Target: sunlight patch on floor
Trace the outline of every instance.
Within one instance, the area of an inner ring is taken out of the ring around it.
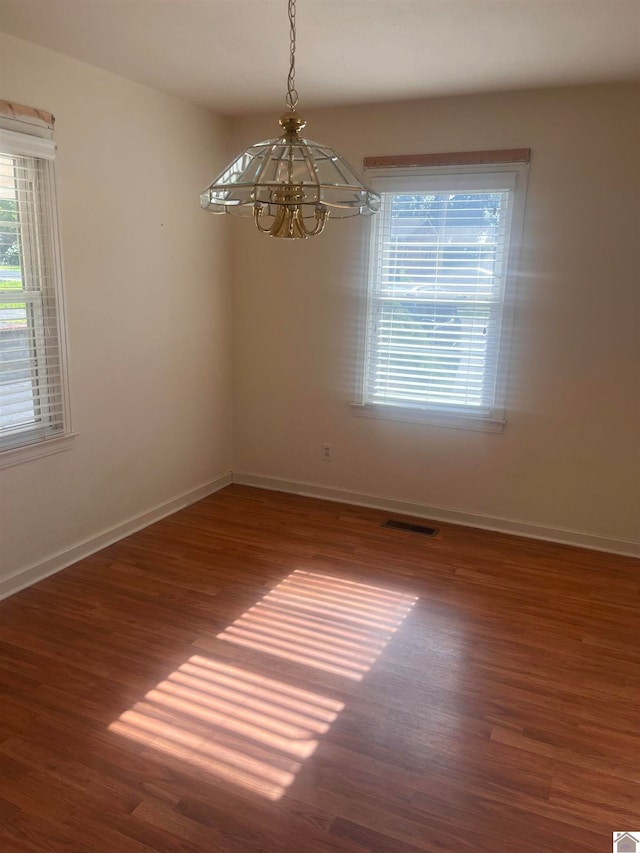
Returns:
[[[344,706],[341,702],[254,673],[201,655],[194,655],[148,693],[108,728],[112,731],[141,742],[150,748],[185,761],[209,773],[275,800],[280,797],[299,769],[302,761],[315,751],[318,736],[326,732]]]
[[[296,570],[217,636],[223,640],[342,676],[358,680],[368,671],[403,621],[417,598],[371,586],[316,573]]]
[[[304,760],[314,753],[320,736],[326,733],[345,705],[340,701],[199,653],[193,655],[109,726],[108,730],[143,744],[145,748],[189,764],[207,776],[213,776],[275,801],[279,799],[294,779]],[[342,677],[358,680],[369,670],[418,598],[311,572],[295,571],[219,635],[219,639]]]

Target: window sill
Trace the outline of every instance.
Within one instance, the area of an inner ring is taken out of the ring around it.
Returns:
[[[69,433],[59,437],[39,441],[23,446],[0,451],[0,469],[7,468],[43,457],[68,450],[73,446],[77,433]]]
[[[413,409],[396,406],[369,404],[357,404],[351,404],[353,414],[363,417],[379,418],[435,426],[498,433],[503,432],[506,421],[495,417],[476,416],[454,412],[444,412]]]

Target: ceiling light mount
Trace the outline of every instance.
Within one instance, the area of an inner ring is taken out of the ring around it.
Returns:
[[[201,194],[201,206],[211,212],[253,216],[257,229],[272,236],[293,239],[318,235],[323,231],[328,218],[341,218],[376,213],[380,206],[380,196],[364,186],[351,168],[337,152],[322,144],[303,138],[300,134],[307,122],[297,113],[298,95],[295,85],[296,17],[296,0],[288,0],[288,14],[290,26],[290,62],[285,100],[288,110],[278,119],[283,132],[278,138],[260,142],[248,148],[233,161]]]

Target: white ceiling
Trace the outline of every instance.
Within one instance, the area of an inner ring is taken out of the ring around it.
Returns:
[[[358,103],[484,91],[640,78],[640,0],[298,0],[297,84],[301,107]],[[0,30],[228,114],[278,109],[283,103],[288,65],[289,38],[286,0],[0,0]]]

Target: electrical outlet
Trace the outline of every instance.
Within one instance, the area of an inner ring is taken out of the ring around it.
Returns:
[[[332,461],[332,445],[328,443],[322,444],[322,459],[325,461]]]

